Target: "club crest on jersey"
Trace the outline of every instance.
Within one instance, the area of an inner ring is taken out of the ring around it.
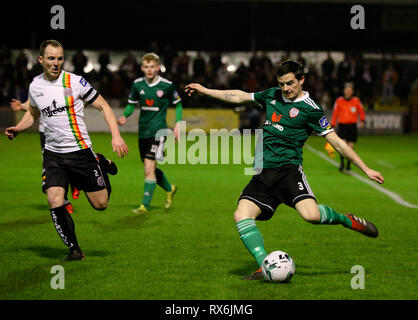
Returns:
[[[157,90],[156,93],[159,98],[161,98],[164,94],[163,90]]]
[[[71,97],[73,95],[72,90],[73,89],[68,87],[64,89],[64,96],[67,97]]]
[[[327,116],[323,116],[319,121],[319,123],[321,127],[321,128],[326,129],[324,128],[330,127],[330,125],[326,117]]]
[[[292,118],[294,118],[299,114],[299,110],[298,109],[293,107],[289,112],[289,116]]]

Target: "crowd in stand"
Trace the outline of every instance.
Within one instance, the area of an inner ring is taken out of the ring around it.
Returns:
[[[341,88],[345,82],[353,82],[357,92],[367,109],[373,109],[377,100],[382,104],[392,105],[394,96],[399,97],[401,105],[405,105],[412,83],[416,80],[417,74],[412,73],[410,69],[401,67],[391,62],[377,65],[363,60],[362,56],[346,54],[344,60],[336,64],[329,53],[327,58],[322,64],[319,70],[314,66],[308,63],[299,55],[299,61],[304,65],[308,72],[304,87],[312,97],[326,108],[330,108],[337,97],[341,95]],[[241,63],[234,71],[226,70],[228,66],[222,63],[222,52],[212,52],[204,57],[199,51],[195,57],[188,56],[186,52],[178,52],[167,45],[160,51],[158,46],[149,48],[160,55],[164,68],[163,76],[175,83],[183,99],[184,107],[219,107],[224,108],[232,107],[213,100],[207,100],[199,96],[186,97],[183,93],[183,89],[186,84],[192,82],[198,82],[210,88],[230,89],[241,89],[248,92],[254,92],[277,85],[275,78],[275,67],[280,61],[273,62],[267,55],[260,52],[254,53],[247,63]],[[100,69],[84,73],[88,60],[82,50],[78,50],[70,59],[74,69],[69,71],[82,75],[107,98],[114,99],[126,100],[133,80],[143,75],[139,65],[140,57],[135,56],[128,52],[116,71],[111,71],[108,67],[112,59],[111,54],[106,49],[101,51],[98,58]],[[22,49],[14,59],[9,48],[2,46],[0,54],[0,106],[6,106],[13,97],[23,101],[26,100],[28,87],[33,77],[42,72],[40,66],[33,62],[33,67],[28,69],[29,60]],[[287,55],[283,55],[281,60],[286,59]]]

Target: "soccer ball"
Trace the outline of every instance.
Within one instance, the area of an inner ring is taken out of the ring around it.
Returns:
[[[266,281],[273,282],[288,282],[293,276],[295,272],[295,265],[293,260],[286,252],[280,251],[274,251],[267,255],[262,264],[262,273]]]

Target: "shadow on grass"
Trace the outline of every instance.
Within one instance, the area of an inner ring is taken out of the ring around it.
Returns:
[[[37,255],[44,258],[55,259],[58,261],[62,258],[66,256],[69,252],[67,248],[63,247],[64,248],[55,248],[43,246],[35,246],[37,247],[32,247],[24,248],[23,250],[34,252]],[[86,256],[97,257],[104,257],[109,255],[109,251],[95,250],[89,250],[84,252]]]
[[[301,265],[301,266],[296,265],[295,273],[296,273],[301,276],[307,276],[312,277],[328,275],[344,274],[348,274],[349,272],[348,270],[336,269],[331,268],[331,267],[324,270],[320,270],[320,267],[316,268],[312,266],[305,266]]]
[[[44,215],[26,218],[19,219],[8,222],[2,223],[0,224],[0,228],[13,228],[20,227],[24,226],[24,227],[32,225],[37,225],[49,223],[51,222],[51,218],[50,215],[46,214]]]
[[[348,274],[349,272],[348,270],[336,269],[329,268],[325,270],[316,269],[312,266],[300,266],[296,265],[295,272],[298,276],[307,277],[325,276],[329,275],[344,274]],[[252,273],[257,270],[257,265],[254,263],[247,263],[238,268],[230,271],[231,275],[243,277]]]

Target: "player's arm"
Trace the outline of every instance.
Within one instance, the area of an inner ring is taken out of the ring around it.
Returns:
[[[118,153],[118,157],[123,157],[128,154],[128,148],[122,137],[118,128],[117,121],[112,109],[105,99],[99,94],[96,99],[91,103],[92,106],[100,111],[109,127],[112,137],[112,141],[113,151]]]
[[[183,109],[182,103],[180,101],[175,104],[176,108],[175,112],[176,120],[176,124],[174,128],[174,135],[176,140],[179,141],[180,133],[180,128],[179,126],[182,119],[182,115]]]
[[[229,103],[238,104],[252,104],[257,105],[257,103],[253,101],[251,93],[249,93],[239,90],[225,90],[209,89],[197,83],[192,83],[185,86],[185,92],[190,96],[195,93],[198,93],[205,96],[225,102]]]
[[[380,184],[384,183],[384,179],[380,172],[375,171],[371,169],[367,166],[356,152],[342,139],[333,131],[325,135],[325,139],[333,146],[335,150],[343,156],[348,158],[351,161],[365,173],[370,179],[375,181]]]
[[[116,121],[120,124],[118,125],[122,125],[126,124],[127,120],[128,117],[132,115],[132,114],[135,110],[136,105],[132,103],[128,103],[124,110],[123,115]]]
[[[22,110],[28,111],[29,110],[30,102],[29,98],[23,103],[17,99],[12,99],[10,103],[10,107],[15,111]]]
[[[123,125],[127,123],[127,118],[132,115],[135,110],[135,108],[139,101],[139,96],[137,88],[136,87],[134,83],[131,88],[131,92],[128,99],[128,103],[124,110],[123,114],[118,120],[119,125]]]
[[[15,137],[16,137],[19,132],[23,131],[32,126],[40,114],[38,109],[33,107],[29,105],[29,110],[25,112],[25,113],[21,120],[14,126],[6,128],[5,133],[6,137],[11,140]]]

